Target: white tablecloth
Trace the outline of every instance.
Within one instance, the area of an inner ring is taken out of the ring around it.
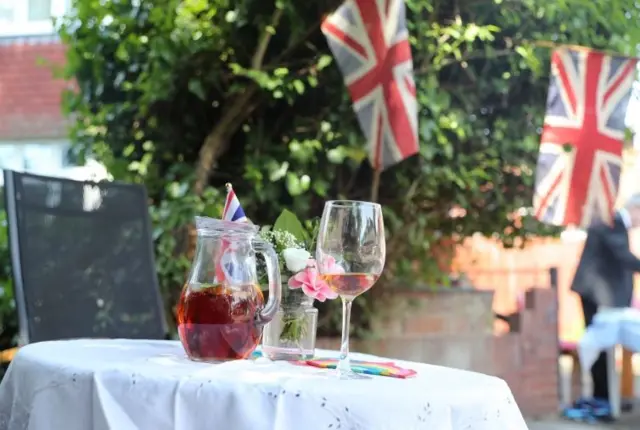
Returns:
[[[368,380],[338,380],[325,377],[327,370],[281,362],[270,362],[265,359],[237,361],[213,365],[188,361],[179,343],[166,341],[99,340],[75,340],[31,344],[21,349],[12,363],[0,387],[0,429],[67,430],[191,429],[222,430],[379,430],[527,430],[526,425],[506,383],[500,379],[479,374],[423,364],[398,361],[399,365],[418,370],[417,377],[405,380],[386,377],[374,377]],[[317,355],[325,357],[336,353],[319,350]]]

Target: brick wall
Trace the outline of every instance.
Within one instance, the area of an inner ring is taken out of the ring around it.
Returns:
[[[559,338],[565,343],[576,343],[583,333],[584,327],[581,305],[578,296],[569,290],[584,244],[583,239],[564,241],[552,238],[540,238],[531,240],[524,248],[516,248],[506,249],[497,241],[479,236],[470,238],[457,248],[452,270],[459,272],[464,272],[474,286],[480,289],[494,291],[494,310],[499,313],[506,314],[517,311],[518,296],[530,285],[549,285],[549,268],[556,267],[558,271]],[[640,255],[640,228],[630,232],[631,246],[636,255]],[[640,277],[636,276],[636,299],[640,291],[638,282]]]
[[[409,293],[403,294],[411,304],[404,309],[394,309],[393,318],[376,321],[374,327],[376,339],[352,341],[352,350],[382,356],[476,371],[500,377],[507,381],[523,413],[529,417],[552,414],[558,411],[559,397],[558,392],[557,303],[553,289],[532,289],[526,299],[519,332],[497,336],[493,334],[493,314],[491,308],[492,292],[453,290],[448,291]],[[339,339],[318,339],[318,348],[339,349]]]
[[[529,240],[523,248],[504,248],[499,241],[477,235],[468,239],[461,245],[457,246],[451,267],[452,271],[465,273],[473,285],[479,288],[494,291],[494,310],[499,313],[507,314],[517,310],[518,295],[526,288],[532,285],[548,285],[548,269],[555,266],[558,270],[559,330],[559,338],[567,344],[575,343],[582,335],[584,326],[581,307],[578,297],[569,290],[584,243],[582,239],[564,241],[556,238],[536,238]],[[626,149],[623,158],[624,163],[617,205],[621,206],[633,193],[640,192],[640,174],[639,163],[640,151],[633,149]],[[640,256],[640,229],[630,232],[632,250]],[[636,276],[636,297],[640,298],[640,288],[638,288],[640,277]]]
[[[518,296],[531,285],[549,285],[549,268],[554,267],[558,269],[559,337],[566,342],[575,342],[580,338],[584,326],[580,302],[576,295],[570,291],[571,282],[584,244],[583,240],[564,242],[560,239],[548,238],[533,239],[523,248],[506,249],[497,241],[478,236],[468,239],[458,248],[454,266],[456,270],[466,273],[472,284],[478,288],[495,291],[494,306],[496,312],[506,314],[517,311]]]
[[[66,136],[65,123],[60,107],[62,90],[69,85],[53,77],[52,66],[64,64],[65,52],[62,44],[52,38],[20,38],[0,43],[0,75],[0,140],[17,140],[29,138],[57,138]]]
[[[516,365],[507,371],[500,369],[496,369],[496,374],[503,377],[511,386],[517,401],[521,404],[524,413],[530,416],[544,415],[556,412],[559,407],[557,306],[556,291],[551,289],[536,289],[531,290],[527,297],[527,308],[522,313],[521,329],[519,333],[511,333],[507,335],[517,352],[514,360]]]

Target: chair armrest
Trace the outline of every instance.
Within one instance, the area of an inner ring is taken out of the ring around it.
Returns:
[[[19,347],[17,347],[9,349],[0,351],[0,363],[9,363],[11,362],[18,351]]]

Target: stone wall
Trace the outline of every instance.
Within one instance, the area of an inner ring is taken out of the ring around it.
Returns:
[[[412,292],[402,293],[410,304],[403,309],[394,311],[394,319],[377,321],[375,325],[375,339],[351,341],[352,350],[382,356],[476,371],[503,378],[508,382],[523,413],[529,417],[551,414],[558,412],[558,372],[557,303],[553,289],[533,289],[526,295],[525,308],[521,314],[520,332],[510,332],[500,336],[493,335],[492,293],[484,291],[468,291],[451,289],[435,292]],[[318,348],[339,349],[339,339],[318,339]]]

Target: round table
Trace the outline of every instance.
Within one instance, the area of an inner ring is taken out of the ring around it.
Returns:
[[[199,363],[188,360],[180,344],[172,341],[117,340],[75,340],[34,343],[24,347],[17,353],[0,387],[0,429],[128,430],[132,429],[171,430],[320,430],[413,430],[527,430],[526,425],[506,383],[497,378],[475,373],[411,362],[395,361],[398,365],[416,370],[418,375],[408,380],[377,376],[364,380],[340,380],[327,377],[328,370],[263,359],[234,361],[217,364]],[[391,361],[371,356],[354,354],[355,359]],[[317,357],[335,356],[336,352],[317,350]]]

